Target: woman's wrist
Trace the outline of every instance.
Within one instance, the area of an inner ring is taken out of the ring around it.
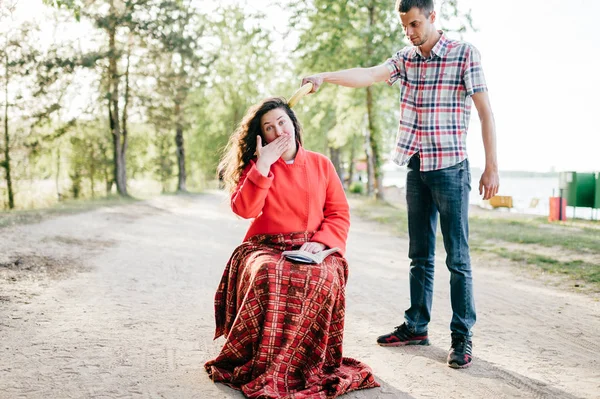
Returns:
[[[257,170],[264,176],[267,177],[269,173],[271,164],[266,163],[263,158],[259,158],[256,163]]]

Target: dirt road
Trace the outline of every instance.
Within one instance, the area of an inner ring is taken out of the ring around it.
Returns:
[[[243,398],[240,394],[223,385],[211,383],[203,369],[203,362],[216,355],[223,341],[213,341],[213,295],[228,257],[243,235],[248,223],[233,216],[219,193],[196,196],[164,196],[138,204],[108,208],[0,230],[0,398]],[[374,344],[376,336],[401,323],[402,312],[408,303],[407,240],[394,237],[374,224],[353,217],[348,255],[352,273],[348,284],[345,355],[362,360],[372,367],[383,388],[349,393],[346,398],[600,398],[600,303],[594,298],[550,287],[508,267],[492,267],[474,258],[478,322],[474,330],[474,365],[468,370],[454,370],[444,364],[449,344],[450,311],[448,285],[449,276],[441,256],[438,260],[433,315],[430,331],[431,347],[383,348]]]

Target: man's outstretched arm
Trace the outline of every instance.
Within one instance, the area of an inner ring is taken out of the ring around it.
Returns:
[[[302,79],[302,85],[309,82],[313,83],[312,93],[316,92],[323,83],[330,83],[353,88],[367,87],[375,83],[385,81],[390,78],[390,69],[384,64],[368,68],[355,68],[333,72],[326,72],[308,76]]]

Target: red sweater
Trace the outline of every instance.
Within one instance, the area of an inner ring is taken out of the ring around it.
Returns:
[[[239,183],[231,198],[232,211],[244,218],[254,218],[244,239],[260,234],[273,234],[312,231],[316,231],[311,241],[323,243],[328,247],[337,247],[341,249],[341,255],[345,253],[347,237],[350,223],[348,202],[341,182],[331,161],[323,155],[305,150],[300,145],[293,164],[287,164],[280,158],[271,167],[267,177],[260,174],[253,159],[240,177]]]

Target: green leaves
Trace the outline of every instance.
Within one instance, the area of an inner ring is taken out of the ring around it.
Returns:
[[[80,21],[81,13],[83,2],[79,0],[43,0],[43,3],[49,6],[57,8],[64,8],[72,11],[77,21]]]

